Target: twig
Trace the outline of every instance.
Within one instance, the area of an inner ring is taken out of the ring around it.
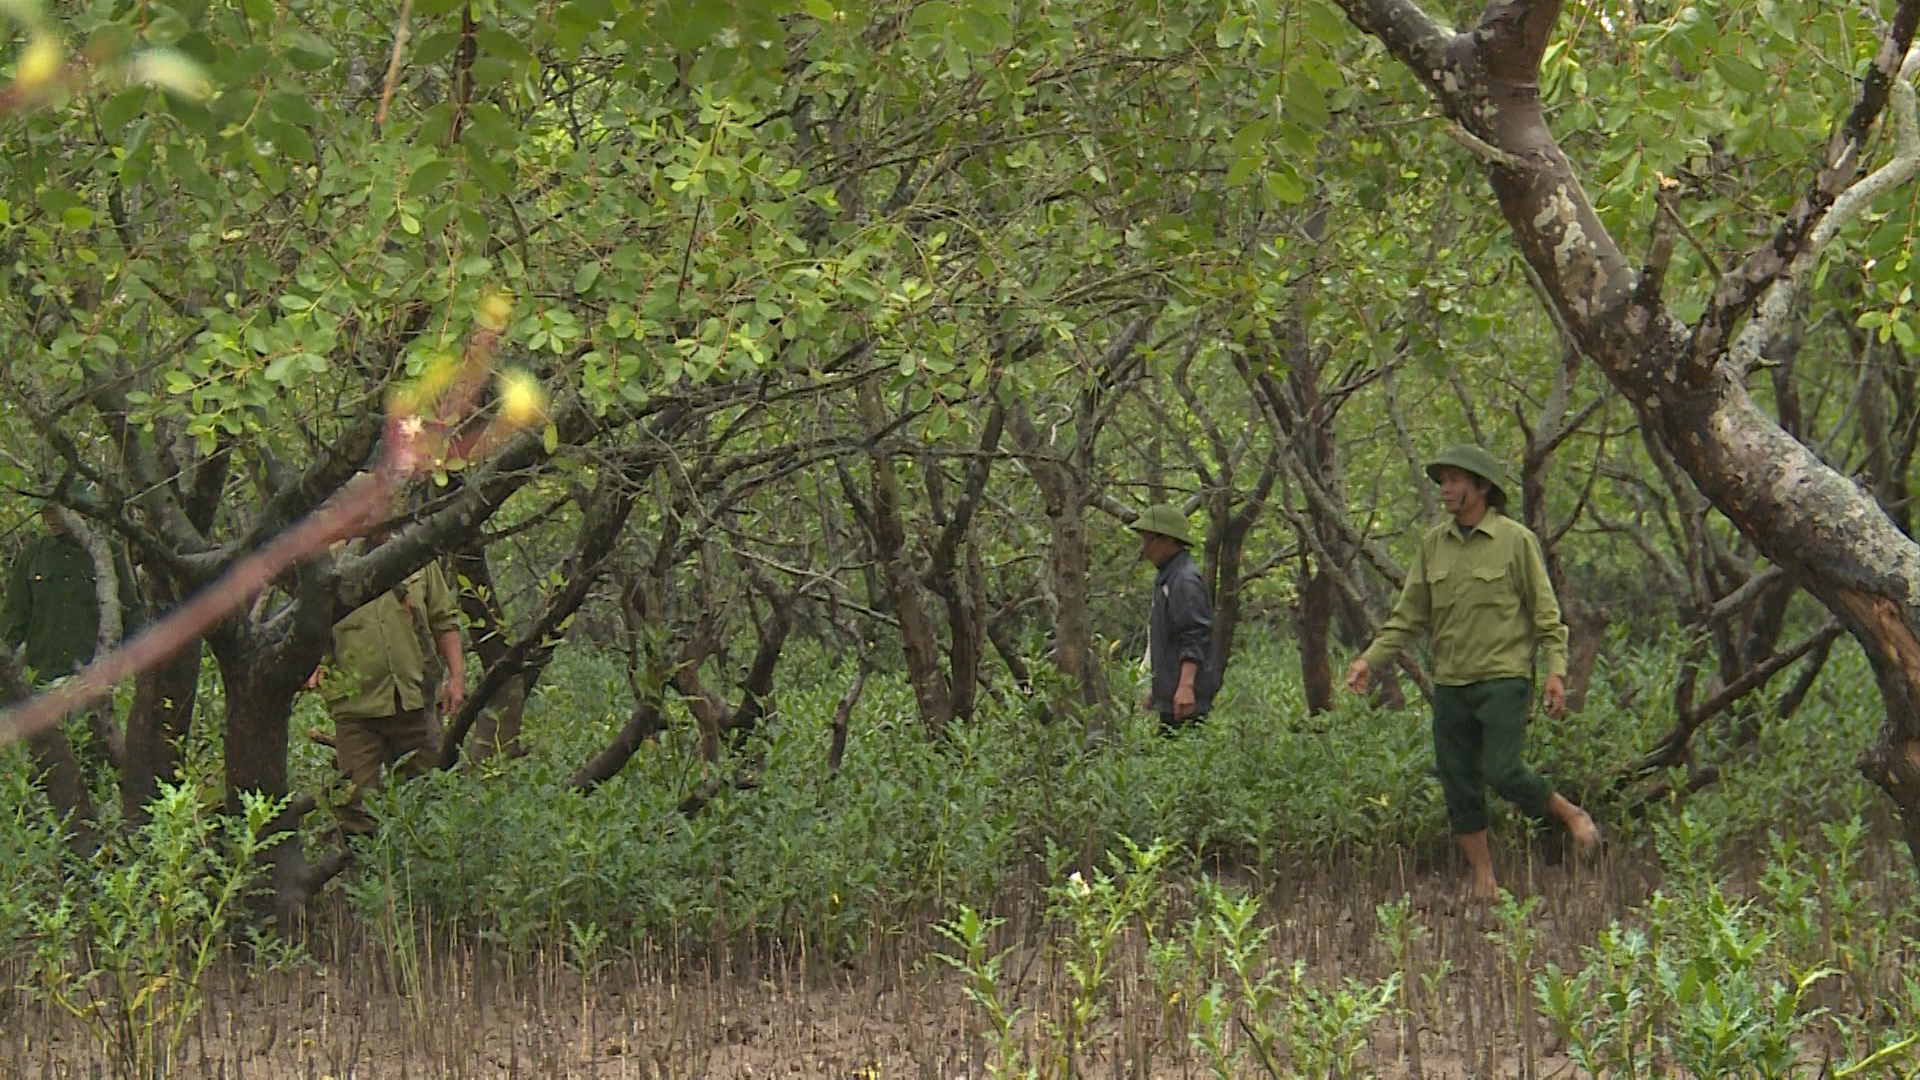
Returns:
[[[412,0],[403,0],[398,23],[395,34],[381,99],[375,118],[377,126],[384,127],[390,101],[397,79],[402,51],[408,37],[410,13]]]
[[[1456,122],[1449,121],[1441,128],[1445,134],[1459,143],[1481,161],[1515,171],[1522,171],[1525,165],[1519,158],[1485,141]]]

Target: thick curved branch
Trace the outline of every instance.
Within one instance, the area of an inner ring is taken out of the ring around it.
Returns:
[[[95,597],[98,614],[96,654],[104,655],[118,645],[122,636],[124,611],[120,600],[121,592],[119,573],[110,543],[100,531],[91,527],[84,517],[66,507],[49,504],[62,526],[78,541],[89,556],[95,575]]]
[[[1438,87],[1444,76],[1446,46],[1455,34],[1410,0],[1358,0],[1342,4],[1351,22],[1364,32],[1378,39],[1430,89]]]

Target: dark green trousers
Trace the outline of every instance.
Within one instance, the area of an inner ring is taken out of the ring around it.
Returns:
[[[1530,680],[1514,678],[1493,680],[1461,686],[1435,686],[1433,694],[1435,758],[1451,826],[1456,835],[1477,832],[1488,827],[1486,792],[1488,786],[1536,821],[1547,818],[1547,804],[1554,793],[1552,783],[1522,763],[1531,694]]]

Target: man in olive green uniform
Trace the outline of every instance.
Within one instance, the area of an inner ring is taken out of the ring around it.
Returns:
[[[1505,513],[1507,480],[1492,456],[1479,446],[1457,445],[1426,466],[1452,519],[1425,532],[1396,608],[1367,650],[1348,668],[1347,689],[1364,694],[1372,674],[1422,630],[1430,633],[1433,658],[1433,724],[1436,759],[1451,825],[1473,870],[1475,896],[1490,901],[1498,892],[1487,841],[1487,786],[1537,820],[1557,819],[1569,829],[1580,852],[1592,850],[1599,832],[1588,814],[1553,790],[1551,783],[1522,763],[1535,654],[1547,671],[1541,694],[1548,715],[1558,718],[1564,712],[1567,636],[1537,537]]]
[[[429,564],[398,588],[385,592],[336,623],[323,665],[308,682],[320,690],[335,724],[334,740],[337,763],[353,787],[347,803],[336,811],[343,832],[364,834],[374,828],[361,805],[363,791],[378,784],[382,771],[400,761],[403,774],[416,777],[431,768],[439,746],[439,726],[428,680],[428,637],[444,665],[445,678],[438,690],[438,707],[457,712],[465,697],[465,665],[453,594],[437,564]]]

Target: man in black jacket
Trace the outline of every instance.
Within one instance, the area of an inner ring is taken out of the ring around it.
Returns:
[[[1208,712],[1221,681],[1218,673],[1209,662],[1213,613],[1210,595],[1188,550],[1193,542],[1186,516],[1175,507],[1163,504],[1148,508],[1130,526],[1142,538],[1141,557],[1157,566],[1150,618],[1150,656],[1153,686],[1146,706],[1160,715],[1164,730],[1173,731],[1202,719]]]

